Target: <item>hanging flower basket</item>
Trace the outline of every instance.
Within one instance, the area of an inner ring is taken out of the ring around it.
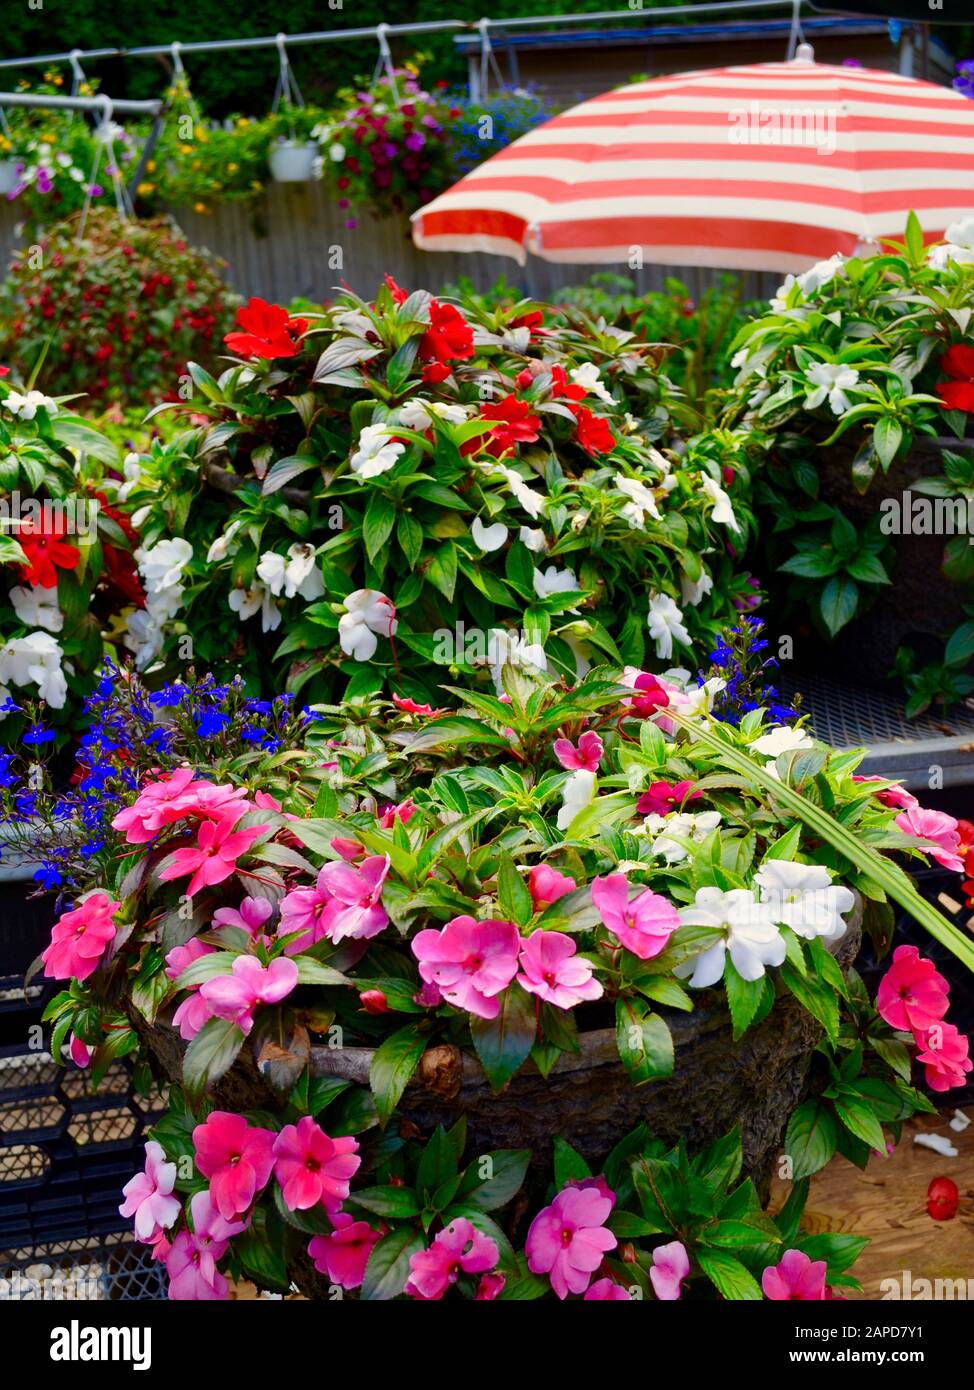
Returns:
[[[313,178],[314,163],[320,152],[316,143],[291,140],[284,140],[273,144],[269,154],[269,162],[273,178],[280,183],[307,182]]]
[[[18,161],[11,159],[0,160],[0,196],[6,196],[16,187],[18,180]]]

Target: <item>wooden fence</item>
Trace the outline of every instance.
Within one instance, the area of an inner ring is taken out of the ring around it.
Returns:
[[[640,292],[660,289],[671,275],[683,282],[695,300],[720,274],[706,269],[650,266],[631,272],[626,266],[556,265],[531,257],[523,268],[511,259],[478,253],[431,253],[418,250],[412,243],[406,218],[379,218],[362,211],[353,220],[320,182],[273,185],[252,201],[221,204],[205,215],[185,208],[173,212],[191,244],[207,247],[226,262],[226,278],[237,291],[284,303],[300,295],[318,303],[343,283],[368,297],[388,271],[405,287],[437,289],[466,275],[478,289],[486,289],[502,275],[525,294],[544,302],[562,287],[583,282],[597,271],[614,271],[631,276]],[[17,245],[15,204],[0,207],[0,253],[4,266]],[[783,278],[776,273],[746,275],[745,297],[769,297]]]

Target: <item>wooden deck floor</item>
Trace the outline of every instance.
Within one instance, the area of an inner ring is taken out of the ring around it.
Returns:
[[[873,1159],[864,1174],[843,1158],[836,1158],[812,1182],[804,1223],[809,1231],[834,1231],[866,1236],[871,1240],[853,1270],[863,1286],[862,1294],[848,1294],[850,1298],[882,1299],[882,1280],[896,1278],[902,1282],[904,1270],[910,1271],[915,1297],[918,1279],[968,1279],[970,1296],[974,1297],[974,1106],[965,1111],[973,1123],[960,1134],[947,1127],[952,1110],[942,1116],[924,1116],[904,1127],[903,1140],[888,1160]],[[941,1176],[951,1177],[961,1191],[958,1215],[950,1221],[938,1222],[928,1217],[925,1198],[931,1179]],[[948,1137],[959,1151],[957,1158],[946,1158],[913,1142],[914,1133],[925,1129]],[[786,1184],[778,1184],[772,1195],[772,1205],[780,1205],[786,1194]]]

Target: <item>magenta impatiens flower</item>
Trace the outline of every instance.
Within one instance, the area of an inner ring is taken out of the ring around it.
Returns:
[[[162,1145],[155,1140],[145,1144],[145,1170],[133,1176],[123,1188],[124,1203],[118,1209],[123,1218],[134,1217],[134,1231],[140,1241],[152,1242],[178,1219],[182,1209],[179,1199],[172,1195],[177,1175],[177,1164],[167,1161]]]
[[[264,968],[255,956],[241,955],[234,960],[231,975],[218,976],[205,982],[198,991],[212,1015],[234,1023],[247,1035],[253,1027],[253,1011],[258,1005],[277,1003],[293,991],[298,982],[298,968],[292,960],[282,957],[277,958]]]
[[[555,1198],[552,1204],[537,1214],[529,1229],[525,1247],[529,1269],[536,1274],[547,1273],[556,1295],[563,1300],[571,1293],[583,1293],[589,1286],[593,1272],[599,1267],[605,1254],[616,1247],[617,1239],[605,1226],[614,1204],[614,1199],[606,1196],[595,1186],[583,1187],[566,1187]]]
[[[351,1137],[330,1138],[310,1116],[304,1116],[294,1125],[288,1125],[277,1135],[273,1147],[275,1177],[281,1187],[285,1203],[290,1210],[304,1210],[322,1204],[330,1214],[340,1210],[342,1202],[348,1197],[350,1181],[361,1164],[358,1141]]]
[[[825,1261],[814,1261],[802,1251],[793,1249],[785,1252],[778,1264],[765,1268],[761,1281],[763,1292],[770,1301],[816,1301],[825,1299],[827,1265]]]
[[[972,1063],[969,1056],[969,1039],[952,1024],[937,1023],[927,1030],[916,1034],[916,1040],[918,1047],[917,1060],[924,1065],[926,1083],[933,1091],[942,1092],[954,1087],[966,1085],[966,1074],[972,1070]]]
[[[214,913],[212,923],[214,927],[227,926],[234,926],[246,931],[251,938],[255,940],[261,936],[261,930],[273,911],[272,904],[266,899],[247,896],[241,902],[238,908],[222,907]]]
[[[576,880],[570,876],[563,874],[546,864],[532,866],[528,879],[528,886],[535,912],[539,911],[576,889]]]
[[[192,1230],[189,1234],[191,1248],[183,1243],[174,1263],[179,1267],[176,1274],[170,1266],[170,1276],[178,1291],[169,1290],[171,1298],[210,1297],[208,1293],[185,1293],[178,1290],[198,1278],[211,1288],[219,1290],[221,1279],[215,1265],[226,1252],[230,1239],[244,1231],[248,1224],[244,1221],[228,1221],[220,1214],[209,1191],[204,1190],[194,1194],[190,1202]],[[219,1291],[214,1295],[223,1297]]]
[[[592,898],[606,927],[639,959],[646,960],[658,955],[666,946],[671,935],[680,925],[679,912],[667,899],[647,888],[630,901],[628,881],[624,874],[617,873],[608,876],[595,878],[591,886]]]
[[[585,731],[579,738],[577,747],[567,739],[557,739],[553,745],[554,754],[562,767],[568,770],[586,770],[594,772],[598,770],[604,750],[602,741],[594,731]]]
[[[688,779],[671,784],[664,781],[658,781],[651,784],[638,800],[636,810],[639,815],[646,815],[650,814],[665,815],[674,810],[678,810],[686,803],[700,799],[701,794]]]
[[[519,958],[520,972],[516,978],[521,988],[558,1008],[568,1009],[585,1000],[600,999],[604,988],[593,976],[593,967],[591,961],[577,955],[575,943],[570,936],[559,932],[538,930],[522,945]]]
[[[892,963],[879,983],[876,1002],[877,1010],[886,1023],[898,1030],[919,1032],[929,1028],[944,1018],[948,1008],[948,981],[937,971],[933,962],[921,956],[916,946],[902,945],[895,950]]]
[[[308,1244],[308,1251],[317,1271],[325,1275],[331,1283],[348,1290],[362,1286],[368,1261],[373,1247],[381,1237],[382,1231],[372,1228],[366,1221],[357,1221],[346,1213],[337,1211],[329,1216],[334,1229],[330,1234],[315,1235]]]
[[[96,970],[105,951],[117,933],[113,917],[121,904],[99,890],[88,897],[76,908],[61,915],[52,931],[51,942],[42,954],[46,975],[51,978],[85,980]]]
[[[439,1300],[457,1280],[461,1273],[478,1274],[493,1270],[499,1259],[498,1247],[492,1239],[477,1229],[468,1218],[457,1218],[436,1236],[427,1250],[418,1252],[410,1258],[410,1274],[405,1286],[405,1293],[422,1300]]]
[[[191,874],[189,883],[184,891],[191,898],[203,888],[222,882],[236,871],[238,859],[252,848],[254,842],[270,828],[265,824],[235,831],[233,827],[236,821],[232,816],[222,820],[205,820],[198,825],[196,846],[177,849],[169,857],[158,876],[168,882]]]
[[[682,1281],[688,1277],[690,1272],[690,1262],[685,1246],[678,1240],[653,1249],[653,1262],[649,1275],[656,1298],[662,1301],[676,1301],[682,1296]]]
[[[303,934],[285,947],[287,955],[299,954],[325,937],[336,943],[344,939],[370,939],[382,931],[390,920],[381,903],[381,893],[390,865],[389,855],[365,858],[357,868],[344,861],[333,861],[321,868],[314,887],[296,889],[287,894],[281,904],[279,935],[288,935],[300,930]]]
[[[517,974],[521,938],[514,923],[493,919],[478,921],[466,915],[452,919],[442,930],[428,929],[417,934],[410,945],[419,963],[419,973],[424,982],[436,985],[449,1003],[485,1019],[494,1019],[500,1010],[498,996]]]
[[[158,778],[143,787],[133,805],[124,809],[115,816],[112,822],[113,828],[124,832],[128,843],[148,843],[162,826],[180,817],[181,813],[177,808],[178,803],[194,780],[195,774],[191,768],[177,768],[167,776]]]
[[[907,834],[931,842],[931,848],[923,850],[944,867],[957,872],[963,872],[964,862],[958,851],[960,840],[957,820],[948,814],[915,806],[904,811],[895,818],[895,824]]]
[[[268,1182],[274,1165],[273,1144],[276,1136],[272,1131],[250,1125],[241,1114],[215,1110],[193,1132],[196,1165],[202,1175],[210,1179],[210,1191],[220,1215],[227,1221],[234,1221],[248,1210],[256,1195]]]
[[[874,792],[875,799],[887,807],[908,810],[920,807],[916,797],[900,784],[897,783]],[[881,782],[885,780],[879,777],[862,775],[853,775],[851,781],[859,783]]]

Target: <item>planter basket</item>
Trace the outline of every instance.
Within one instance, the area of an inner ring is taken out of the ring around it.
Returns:
[[[314,162],[319,152],[317,144],[287,140],[276,144],[271,149],[269,155],[269,164],[274,181],[281,183],[306,182],[312,180]]]

